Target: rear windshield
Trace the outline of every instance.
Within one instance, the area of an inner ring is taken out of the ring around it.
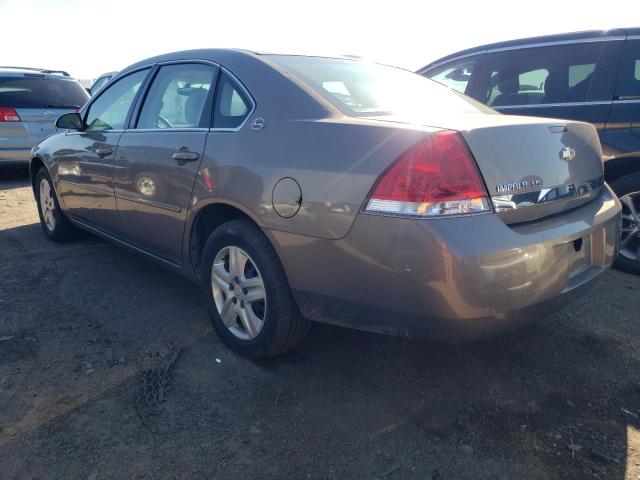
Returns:
[[[309,85],[347,114],[358,117],[391,115],[423,119],[425,112],[445,112],[449,114],[476,113],[496,113],[477,102],[433,81],[403,69],[366,62],[343,59],[282,55],[267,56],[278,65]]]
[[[0,106],[18,108],[66,108],[81,107],[89,97],[87,93],[76,80],[50,78],[0,77]]]

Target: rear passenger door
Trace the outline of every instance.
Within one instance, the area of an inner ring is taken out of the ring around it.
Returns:
[[[623,41],[611,40],[508,49],[486,53],[471,95],[491,107],[505,114],[538,116],[591,122],[602,132],[611,107],[618,62]]]
[[[615,94],[610,116],[607,123],[605,135],[606,140],[615,151],[625,153],[640,152],[640,38],[630,38],[625,43],[624,50],[620,64]]]
[[[193,62],[181,62],[159,65],[134,119],[119,140],[114,171],[115,194],[121,227],[120,237],[139,248],[178,265],[182,263],[181,250],[186,216],[195,179],[197,175],[212,117],[213,98],[219,69],[214,64]]]

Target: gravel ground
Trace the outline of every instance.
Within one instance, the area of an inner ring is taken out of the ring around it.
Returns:
[[[92,237],[61,246],[44,239],[25,172],[0,174],[0,246],[0,479],[120,479],[125,478],[308,479],[640,479],[640,278],[614,271],[607,273],[590,294],[558,313],[529,328],[480,344],[451,346],[393,338],[316,324],[301,349],[277,360],[257,364],[231,354],[213,334],[195,286],[137,256]],[[163,402],[150,402],[151,394],[163,395]],[[152,389],[166,383],[161,393]]]

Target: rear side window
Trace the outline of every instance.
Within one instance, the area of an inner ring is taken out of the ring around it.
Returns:
[[[461,93],[465,93],[475,69],[479,57],[474,57],[453,62],[432,70],[424,75],[439,83],[449,87]]]
[[[218,86],[215,103],[213,128],[235,128],[239,127],[250,112],[251,104],[248,98],[237,84],[226,73],[222,73]]]
[[[0,77],[0,105],[15,108],[79,108],[88,100],[89,96],[83,87],[76,80],[51,78],[8,77]]]
[[[544,97],[544,84],[550,72],[545,68],[522,72],[517,75],[517,80],[518,90],[518,94],[522,93],[532,97]],[[505,89],[503,84],[498,81],[499,72],[492,70],[490,85],[494,85],[490,91],[489,96],[488,105],[493,106],[500,106],[501,101],[496,102],[496,98],[500,96],[504,93],[501,89]],[[505,100],[506,97],[503,97],[499,100]]]
[[[149,70],[142,70],[126,76],[106,87],[91,105],[87,113],[85,122],[86,126],[85,131],[89,132],[96,131],[103,131],[124,129],[127,117],[137,93],[141,86]]]
[[[628,99],[640,99],[640,40],[627,40],[625,45],[619,72],[618,83],[616,91],[616,97],[621,100]]]
[[[605,42],[586,42],[588,43],[519,49],[488,53],[483,64],[483,79],[479,82],[482,86],[477,95],[478,99],[493,107],[582,102],[589,101],[612,100],[613,76],[609,74],[598,76],[597,68],[602,56]]]
[[[205,109],[210,90],[215,83],[217,71],[214,67],[202,64],[176,64],[161,67],[152,84],[146,97],[142,108],[137,126],[140,129],[208,127],[211,109]]]

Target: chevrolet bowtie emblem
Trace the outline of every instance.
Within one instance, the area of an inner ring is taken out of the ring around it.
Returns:
[[[560,151],[560,157],[562,160],[569,161],[573,160],[575,158],[576,154],[574,149],[570,147],[563,147]]]

